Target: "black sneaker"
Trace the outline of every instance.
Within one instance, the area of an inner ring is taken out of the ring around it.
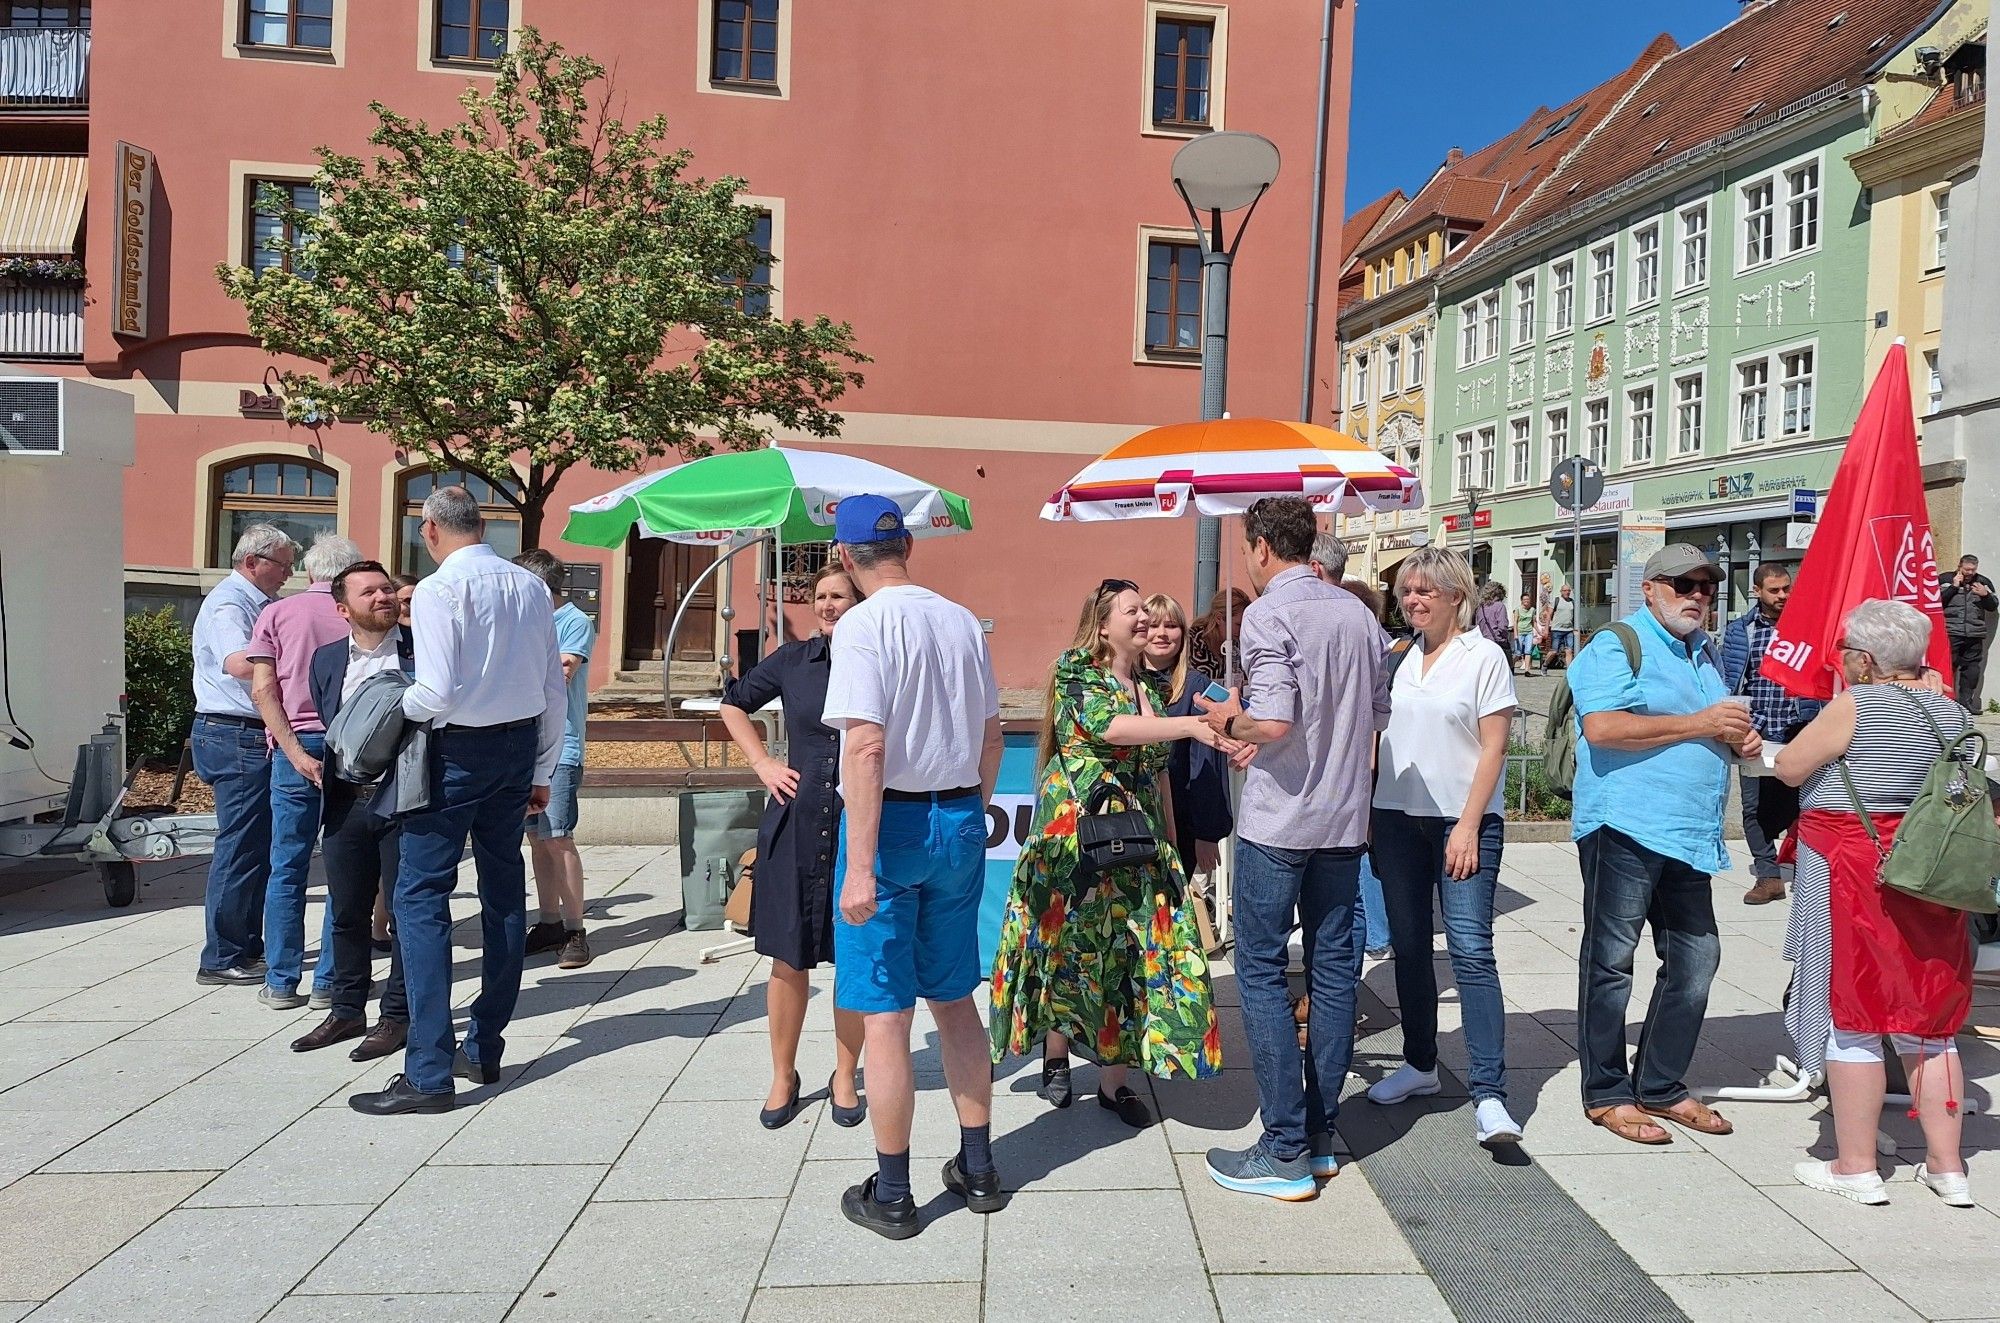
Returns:
[[[562,947],[567,939],[566,929],[560,920],[536,922],[527,929],[524,941],[524,955],[533,955]]]
[[[1068,1108],[1073,1098],[1069,1058],[1065,1057],[1045,1058],[1042,1066],[1040,1086],[1037,1093],[1057,1109]]]
[[[452,1073],[456,1077],[477,1085],[488,1085],[497,1083],[500,1077],[499,1065],[473,1061],[461,1047],[455,1054]]]
[[[964,1173],[960,1157],[955,1155],[943,1167],[943,1182],[946,1189],[964,1199],[970,1211],[982,1214],[994,1213],[1004,1208],[1008,1201],[1002,1190],[997,1169],[977,1174]]]
[[[864,1182],[845,1191],[841,1203],[843,1214],[850,1221],[888,1239],[901,1240],[914,1237],[921,1229],[913,1198],[907,1195],[894,1203],[884,1204],[874,1198],[877,1176],[872,1174]]]

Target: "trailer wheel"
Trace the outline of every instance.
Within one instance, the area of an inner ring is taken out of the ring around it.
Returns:
[[[132,904],[136,896],[136,868],[129,860],[97,864],[97,872],[103,887],[107,904],[114,908],[123,908]]]

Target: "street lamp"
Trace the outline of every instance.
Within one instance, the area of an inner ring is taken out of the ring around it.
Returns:
[[[1469,567],[1473,564],[1476,542],[1476,518],[1482,499],[1489,494],[1488,489],[1477,487],[1468,487],[1461,491],[1467,510],[1467,537],[1466,560]]]
[[[1280,158],[1276,145],[1260,135],[1243,132],[1214,132],[1196,138],[1177,150],[1172,163],[1173,183],[1188,209],[1199,238],[1203,263],[1201,418],[1205,421],[1222,418],[1226,402],[1228,308],[1231,265],[1251,212],[1279,174]],[[1218,586],[1220,558],[1220,520],[1202,515],[1197,525],[1197,560],[1194,599],[1196,612],[1205,611]],[[1233,238],[1224,240],[1224,216],[1237,211],[1245,211]]]

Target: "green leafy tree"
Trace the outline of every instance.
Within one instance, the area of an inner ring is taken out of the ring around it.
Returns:
[[[836,435],[842,419],[828,407],[860,379],[851,327],[820,316],[809,321],[772,318],[756,269],[772,260],[751,239],[759,212],[738,202],[742,179],[689,179],[690,152],[667,149],[664,116],[628,127],[610,112],[611,91],[603,66],[524,29],[489,92],[465,91],[462,121],[436,130],[373,102],[372,160],[319,149],[318,210],[301,210],[275,189],[260,198],[260,211],[284,218],[289,235],[266,242],[284,261],[264,272],[223,264],[216,273],[265,348],[323,368],[281,373],[291,419],[353,418],[438,467],[460,467],[484,477],[521,513],[524,546],[539,545],[543,512],[564,472],[580,463],[605,471],[636,471],[650,458],[756,446],[778,426],[818,436]]]

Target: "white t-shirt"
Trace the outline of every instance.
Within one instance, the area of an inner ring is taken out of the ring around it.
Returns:
[[[826,725],[844,731],[856,721],[881,725],[885,734],[884,787],[904,791],[936,791],[980,786],[980,764],[986,721],[999,715],[998,689],[984,635],[977,620],[963,607],[921,587],[898,585],[879,590],[841,616],[830,641],[831,664],[823,717]]]
[[[1413,642],[1411,653],[1392,660],[1391,718],[1380,739],[1374,806],[1418,816],[1459,819],[1464,812],[1480,756],[1479,719],[1517,705],[1510,662],[1499,646],[1470,630],[1454,637],[1432,662],[1425,675],[1421,638]],[[1505,776],[1496,784],[1485,814],[1502,813]]]

